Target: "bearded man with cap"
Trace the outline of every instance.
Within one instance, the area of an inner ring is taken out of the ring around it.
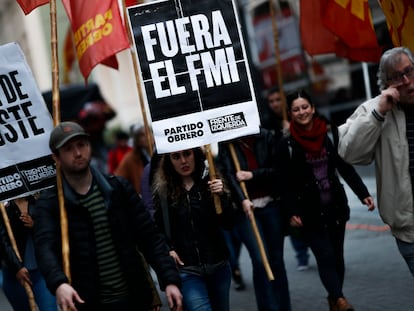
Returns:
[[[151,310],[151,288],[146,275],[146,268],[142,263],[138,250],[143,253],[145,258],[157,273],[162,288],[166,293],[169,307],[174,310],[182,310],[182,297],[179,289],[180,278],[173,259],[169,255],[169,250],[165,241],[143,206],[139,197],[133,188],[126,180],[119,177],[104,175],[90,165],[92,151],[89,136],[79,124],[72,122],[62,122],[53,129],[50,136],[49,145],[58,170],[61,169],[65,208],[67,213],[68,229],[69,234],[71,283],[63,270],[58,196],[56,187],[43,191],[36,205],[34,236],[36,254],[40,268],[49,289],[55,295],[62,310]]]

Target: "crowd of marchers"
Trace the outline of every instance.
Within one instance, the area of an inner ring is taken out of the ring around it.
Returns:
[[[149,310],[160,311],[164,300],[170,310],[201,311],[232,311],[230,300],[231,283],[241,292],[245,287],[238,261],[241,245],[245,246],[251,261],[256,305],[258,311],[291,311],[289,283],[284,263],[284,243],[287,236],[295,251],[299,271],[307,269],[310,251],[314,257],[330,311],[354,311],[343,290],[345,278],[344,242],[350,211],[342,180],[346,182],[361,202],[370,212],[376,207],[373,198],[352,164],[375,164],[378,189],[377,205],[382,218],[390,227],[399,250],[414,276],[414,204],[413,200],[414,160],[414,56],[408,48],[399,47],[383,52],[378,71],[379,95],[361,104],[343,125],[337,126],[318,113],[314,100],[306,90],[297,90],[286,95],[277,88],[268,89],[267,100],[270,114],[258,133],[219,143],[215,158],[208,162],[204,148],[198,147],[161,154],[153,151],[151,139],[143,126],[131,127],[130,133],[117,132],[115,145],[107,154],[106,169],[98,168],[94,163],[93,137],[78,123],[69,121],[61,122],[50,133],[49,146],[57,168],[61,173],[69,256],[62,256],[63,239],[58,188],[54,187],[6,203],[7,218],[0,217],[0,255],[2,260],[3,290],[14,310],[22,311],[33,310],[31,303],[35,303],[40,311],[59,310]],[[9,236],[8,225],[12,228],[13,239]]]

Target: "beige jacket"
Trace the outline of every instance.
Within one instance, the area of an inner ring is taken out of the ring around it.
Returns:
[[[409,168],[409,157],[406,133],[406,122],[403,110],[397,106],[385,116],[383,121],[379,120],[371,113],[377,106],[380,97],[375,97],[359,106],[343,125],[339,126],[339,154],[348,162],[352,164],[368,164],[375,160],[378,206],[382,220],[391,227],[391,231],[396,238],[406,242],[414,242],[414,215],[413,198]]]

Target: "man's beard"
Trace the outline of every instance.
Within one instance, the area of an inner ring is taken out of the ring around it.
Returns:
[[[77,166],[66,168],[65,170],[67,174],[73,175],[81,177],[87,175],[88,171],[89,173],[89,168],[91,160],[90,158],[85,165],[81,167],[77,167]]]

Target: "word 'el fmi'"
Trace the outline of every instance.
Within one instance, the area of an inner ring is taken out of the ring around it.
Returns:
[[[207,15],[200,14],[148,25],[141,27],[147,61],[151,62],[149,68],[156,98],[161,98],[169,96],[182,94],[187,91],[185,85],[178,85],[173,60],[179,53],[188,54],[185,58],[186,72],[189,76],[192,91],[199,90],[198,76],[203,75],[200,79],[204,80],[207,88],[240,81],[235,55],[230,36],[221,11],[211,11],[211,26]],[[166,60],[156,62],[156,47],[160,50]]]

